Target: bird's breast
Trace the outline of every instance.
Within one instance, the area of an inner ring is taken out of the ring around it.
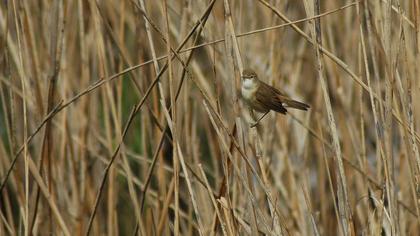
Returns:
[[[258,88],[258,86],[254,84],[251,80],[244,80],[242,86],[241,91],[243,99],[247,102],[252,102],[255,98],[255,94]]]

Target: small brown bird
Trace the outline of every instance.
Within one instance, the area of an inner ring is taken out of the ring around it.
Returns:
[[[251,127],[256,126],[260,120],[266,116],[270,110],[273,110],[280,113],[284,114],[288,113],[286,108],[293,108],[301,110],[307,110],[311,107],[304,103],[296,101],[288,97],[283,94],[277,89],[269,85],[258,79],[257,74],[253,70],[249,69],[244,69],[242,73],[242,78],[243,78],[241,91],[244,101],[254,110],[258,112],[264,113],[264,115],[255,122]]]

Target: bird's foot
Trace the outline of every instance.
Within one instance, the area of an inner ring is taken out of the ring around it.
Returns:
[[[263,114],[255,123],[252,123],[250,127],[252,128],[256,127],[259,123],[269,112],[269,110]]]
[[[256,123],[251,123],[250,128],[252,128],[256,127],[259,123],[260,122],[254,122]]]

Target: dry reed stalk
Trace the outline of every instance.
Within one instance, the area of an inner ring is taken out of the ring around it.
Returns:
[[[34,234],[181,235],[268,235],[393,234],[414,235],[420,230],[418,193],[420,167],[419,102],[419,4],[413,0],[352,1],[258,1],[224,0],[202,1],[135,0],[75,1],[60,3],[7,0],[0,9],[0,235]],[[311,105],[310,112],[304,113],[291,111],[286,117],[270,113],[256,129],[249,129],[246,108],[240,98],[240,73],[244,67],[254,68],[266,82]]]

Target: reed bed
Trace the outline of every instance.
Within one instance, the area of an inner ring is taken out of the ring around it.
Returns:
[[[420,135],[420,3],[415,0],[336,1],[332,0],[281,1],[277,0],[182,0],[26,1],[4,0],[0,7],[0,235],[417,235],[420,230]],[[310,111],[289,110],[286,116],[272,112],[254,128],[249,127],[255,118],[241,98],[241,71],[245,68],[254,68],[261,80],[280,89],[292,98],[310,104]]]

